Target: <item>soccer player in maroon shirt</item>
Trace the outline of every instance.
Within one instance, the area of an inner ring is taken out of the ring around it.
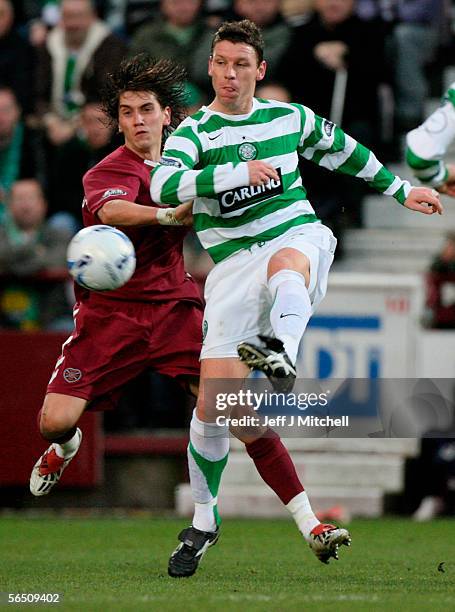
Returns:
[[[147,368],[178,378],[197,379],[199,372],[199,354],[201,345],[202,305],[197,283],[184,271],[182,245],[187,229],[163,224],[183,222],[190,212],[190,206],[184,205],[173,215],[171,211],[154,206],[150,197],[150,163],[160,158],[163,132],[176,126],[184,115],[182,90],[184,74],[180,68],[164,60],[157,63],[141,59],[124,63],[112,77],[104,98],[104,108],[111,120],[117,122],[119,130],[124,135],[125,143],[87,172],[83,179],[84,195],[82,213],[85,226],[102,223],[121,227],[133,242],[136,251],[137,267],[131,280],[119,289],[107,292],[88,291],[75,284],[76,300],[74,312],[75,328],[64,344],[49,383],[40,416],[40,429],[42,436],[53,443],[35,465],[30,480],[31,493],[38,496],[47,494],[60,478],[63,471],[78,450],[82,434],[76,424],[87,407],[93,408],[115,395],[122,386]]]
[[[77,452],[83,435],[76,424],[87,407],[94,408],[117,394],[123,385],[148,367],[183,380],[194,390],[199,372],[199,356],[202,340],[202,303],[194,281],[184,271],[182,248],[186,227],[170,227],[191,221],[191,203],[183,204],[172,210],[155,206],[150,198],[150,170],[154,161],[160,160],[163,136],[177,125],[183,116],[182,93],[184,73],[168,60],[154,61],[141,56],[123,62],[110,79],[104,98],[104,110],[125,138],[125,143],[84,175],[83,221],[86,226],[102,223],[121,227],[134,243],[137,260],[136,270],[130,281],[117,290],[106,292],[88,291],[76,285],[75,328],[65,343],[50,380],[40,415],[40,432],[44,439],[53,443],[34,465],[30,481],[30,491],[37,496],[46,495],[59,480],[63,471]],[[259,429],[243,441],[261,476],[285,504],[303,490],[288,452],[275,433]],[[185,544],[191,557],[180,575],[191,575],[209,544],[214,543],[213,533],[208,533],[192,525],[190,543],[185,529]]]

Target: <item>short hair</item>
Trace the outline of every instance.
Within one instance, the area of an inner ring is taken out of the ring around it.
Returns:
[[[253,22],[247,19],[239,21],[232,21],[224,22],[215,33],[212,40],[211,51],[212,56],[216,44],[224,40],[234,43],[243,43],[252,46],[256,53],[259,65],[263,61],[264,53],[264,41],[259,27]]]
[[[144,54],[140,54],[128,59],[123,60],[117,70],[107,76],[107,80],[101,95],[101,107],[110,120],[111,124],[118,125],[119,102],[121,94],[128,91],[147,92],[154,94],[161,108],[170,107],[171,111],[171,124],[165,127],[164,132],[165,137],[177,127],[186,115],[185,108],[185,86],[186,72],[183,67],[168,59],[156,59]]]

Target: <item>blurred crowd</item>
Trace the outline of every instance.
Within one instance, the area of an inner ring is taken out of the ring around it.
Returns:
[[[442,75],[445,68],[453,63],[452,1],[448,0],[205,0],[19,0],[0,0],[0,326],[22,329],[70,329],[71,289],[64,283],[65,249],[70,237],[79,229],[83,174],[120,143],[98,108],[98,98],[106,74],[116,67],[123,57],[145,51],[155,57],[171,57],[185,65],[188,73],[187,98],[189,113],[210,100],[211,92],[206,66],[212,34],[223,20],[249,18],[262,28],[266,46],[267,76],[256,94],[260,96],[305,103],[319,114],[331,119],[362,143],[372,148],[383,162],[401,159],[403,134],[424,120],[424,104],[430,93],[437,97],[443,93]],[[366,187],[342,176],[332,174],[328,182],[323,170],[302,160],[301,170],[318,216],[338,234],[346,227],[362,226],[361,205]],[[188,264],[203,277],[210,264],[193,243],[188,243]],[[49,294],[56,305],[52,317],[47,306]]]

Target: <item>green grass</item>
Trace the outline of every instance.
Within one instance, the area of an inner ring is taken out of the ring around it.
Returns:
[[[0,520],[0,591],[13,592],[63,593],[63,603],[53,606],[38,606],[42,610],[133,610],[183,611],[230,610],[242,611],[345,610],[445,610],[455,610],[455,521],[441,520],[426,524],[414,524],[407,519],[356,520],[350,526],[353,542],[351,549],[342,548],[339,562],[332,561],[327,567],[316,560],[290,521],[240,520],[224,520],[221,540],[205,557],[198,572],[192,579],[169,579],[166,572],[168,555],[175,544],[178,531],[186,525],[185,521],[148,518],[98,519],[22,518],[7,517]],[[31,609],[31,606],[10,605],[7,609]],[[438,564],[443,561],[445,572],[438,571]]]

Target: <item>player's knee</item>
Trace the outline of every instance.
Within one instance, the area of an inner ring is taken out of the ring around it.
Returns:
[[[291,270],[301,273],[305,278],[309,277],[310,271],[310,262],[307,256],[295,249],[290,248],[286,248],[280,250],[271,257],[268,264],[268,278],[271,278],[275,274],[283,270]]]
[[[216,406],[210,406],[209,403],[205,402],[203,398],[199,396],[196,407],[196,417],[201,421],[209,423],[216,422],[216,418],[221,414],[217,409]]]

